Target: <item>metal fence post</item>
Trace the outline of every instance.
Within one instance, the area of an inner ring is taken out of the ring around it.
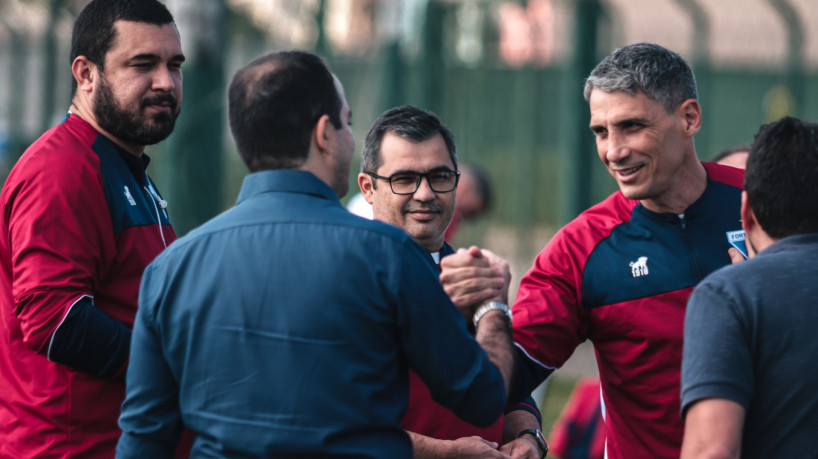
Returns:
[[[804,69],[802,58],[802,54],[804,43],[804,31],[797,12],[787,0],[769,0],[770,3],[783,20],[786,26],[788,41],[788,53],[785,80],[786,84],[792,93],[792,99],[794,103],[793,112],[789,115],[800,117],[805,116],[804,91],[805,82]]]
[[[182,111],[173,134],[166,143],[161,159],[166,166],[161,175],[167,179],[163,186],[169,205],[168,210],[178,235],[182,235],[219,213],[223,209],[222,194],[222,144],[224,120],[224,44],[226,35],[224,31],[225,5],[223,0],[174,0],[167,3],[173,13],[182,39],[183,49],[187,60],[183,66],[184,80],[184,96]]]
[[[597,63],[597,50],[598,22],[602,12],[599,0],[576,0],[574,12],[575,18],[574,39],[575,47],[572,58],[564,72],[562,105],[565,115],[562,119],[563,126],[561,178],[560,186],[562,207],[560,211],[560,223],[565,224],[591,205],[593,154],[595,150],[594,142],[588,130],[589,116],[587,105],[582,94],[584,80]]]
[[[677,0],[678,4],[689,13],[693,24],[693,38],[694,49],[692,58],[690,63],[695,73],[697,85],[699,103],[702,108],[702,126],[696,137],[697,153],[700,160],[708,160],[713,154],[707,150],[711,140],[710,131],[715,128],[714,117],[710,116],[711,99],[710,95],[711,77],[711,72],[709,56],[710,22],[704,9],[694,0]]]

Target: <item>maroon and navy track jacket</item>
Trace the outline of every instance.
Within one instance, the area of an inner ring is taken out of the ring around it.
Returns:
[[[600,375],[608,435],[607,448],[608,458],[679,458],[683,427],[680,417],[680,381],[684,316],[687,300],[693,289],[705,276],[730,262],[726,232],[740,229],[740,196],[743,184],[743,170],[704,162],[709,181],[703,195],[680,215],[655,213],[618,192],[586,211],[558,232],[537,258],[533,267],[522,280],[513,309],[515,339],[522,350],[538,364],[549,369],[557,369],[570,357],[577,345],[588,339],[594,343]]]
[[[137,307],[137,294],[143,270],[175,237],[154,185],[145,172],[148,159],[126,153],[76,115],[69,115],[64,122],[48,131],[27,150],[10,173],[0,196],[3,214],[0,223],[0,403],[0,457],[31,458],[69,457],[112,458],[120,432],[117,423],[125,387],[121,380],[102,380],[47,359],[51,335],[79,299],[91,297],[96,308],[131,328]]]

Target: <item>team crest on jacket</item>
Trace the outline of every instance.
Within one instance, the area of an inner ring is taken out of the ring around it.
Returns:
[[[136,206],[136,203],[134,199],[129,190],[128,186],[124,186],[124,194],[126,198],[131,206]]]
[[[632,261],[628,264],[631,268],[631,273],[634,278],[649,275],[649,270],[647,264],[648,258],[645,256],[640,256],[636,261]]]

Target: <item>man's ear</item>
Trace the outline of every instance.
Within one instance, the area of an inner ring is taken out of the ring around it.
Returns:
[[[742,227],[745,232],[745,245],[750,259],[756,255],[755,246],[751,238],[755,237],[759,231],[760,227],[752,209],[746,191],[743,191],[741,197],[741,208],[740,213],[742,221]]]
[[[701,108],[699,102],[693,99],[688,99],[682,103],[679,109],[682,115],[684,124],[684,132],[687,137],[693,137],[699,130],[701,126]]]
[[[374,198],[374,185],[372,177],[367,174],[363,173],[359,173],[358,178],[358,184],[362,195],[369,204],[373,204]]]
[[[331,145],[334,140],[335,129],[330,120],[329,116],[325,114],[321,116],[314,126],[312,139],[319,152],[323,154],[329,153],[331,149]]]
[[[81,55],[76,58],[72,64],[72,72],[73,76],[77,82],[77,90],[85,92],[92,92],[98,77],[98,68],[96,64],[90,61],[84,56]]]
[[[742,221],[742,227],[745,231],[745,233],[752,231],[757,223],[755,216],[748,200],[746,191],[742,191],[741,198],[741,206],[740,213]]]

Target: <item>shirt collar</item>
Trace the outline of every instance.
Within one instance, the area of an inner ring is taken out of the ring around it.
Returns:
[[[439,251],[434,252],[430,252],[430,257],[434,260],[435,264],[439,266],[441,258],[449,255],[455,252],[452,246],[448,244],[445,240],[443,246]]]
[[[245,177],[237,200],[237,204],[255,195],[270,192],[287,192],[307,194],[323,199],[334,201],[340,205],[340,200],[330,186],[323,182],[310,172],[293,169],[278,169],[274,170],[265,170],[249,174]]]
[[[114,143],[110,142],[111,144],[123,159],[130,170],[135,177],[141,180],[150,162],[150,157],[145,153],[139,156],[137,156],[125,150]]]
[[[804,234],[791,235],[778,240],[757,254],[757,256],[767,255],[788,250],[803,250],[818,246],[818,233],[802,233]]]

